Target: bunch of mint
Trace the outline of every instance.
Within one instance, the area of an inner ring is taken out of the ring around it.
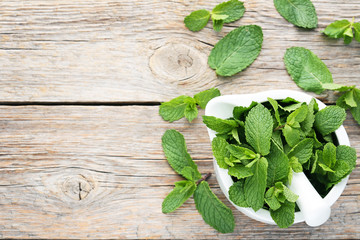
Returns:
[[[189,15],[185,17],[184,21],[185,25],[189,30],[194,31],[199,31],[203,29],[206,25],[211,17],[213,24],[213,29],[218,32],[220,32],[222,28],[224,23],[228,23],[233,22],[241,18],[245,12],[245,8],[242,1],[235,0],[231,0],[217,5],[211,12],[211,13],[207,10],[203,9],[194,11]]]
[[[159,110],[160,116],[166,121],[172,122],[180,119],[185,116],[188,120],[190,122],[196,118],[198,114],[197,106],[203,109],[205,108],[207,104],[211,99],[215,97],[220,96],[220,91],[216,88],[212,88],[195,94],[193,98],[189,96],[182,95],[171,100],[170,101],[161,103]]]
[[[337,146],[337,140],[333,132],[341,126],[346,116],[345,110],[337,106],[329,106],[319,111],[318,106],[314,98],[309,104],[299,102],[291,98],[277,101],[268,97],[268,102],[262,103],[253,102],[249,107],[238,106],[233,109],[233,117],[226,119],[222,119],[211,116],[203,116],[203,120],[207,127],[218,133],[212,141],[212,150],[219,167],[228,169],[228,174],[233,178],[234,183],[229,190],[229,196],[233,203],[241,207],[250,207],[255,211],[262,208],[269,209],[271,216],[280,228],[288,227],[294,223],[295,203],[298,197],[286,185],[291,183],[292,173],[304,171],[314,186],[320,194],[326,195],[333,185],[337,183],[346,176],[355,168],[356,160],[356,153],[354,149],[348,146]]]
[[[345,44],[349,44],[351,43],[353,38],[359,42],[360,42],[360,22],[355,22],[355,21],[354,17],[351,22],[345,19],[336,21],[328,25],[323,32],[326,35],[331,38],[335,38],[335,39],[339,38],[343,38]]]
[[[307,49],[302,47],[292,47],[287,49],[284,58],[284,63],[289,74],[295,83],[302,89],[320,94],[325,90],[339,91],[338,92],[342,93],[335,104],[345,109],[350,109],[352,115],[356,121],[360,124],[360,90],[354,86],[347,86],[333,83],[332,75],[325,64],[314,53]]]
[[[233,215],[231,209],[222,203],[211,190],[206,180],[210,175],[209,173],[203,177],[198,170],[197,166],[188,153],[183,135],[175,130],[167,130],[162,137],[162,146],[166,157],[171,167],[179,174],[186,179],[175,183],[175,187],[164,200],[162,204],[162,213],[168,213],[172,212],[182,205],[185,201],[193,195],[196,207],[199,212],[202,216],[205,222],[221,233],[226,233],[233,232],[235,224]]]

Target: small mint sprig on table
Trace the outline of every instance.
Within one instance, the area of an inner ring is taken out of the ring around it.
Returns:
[[[211,174],[206,174],[203,178],[198,170],[197,166],[188,153],[183,135],[175,130],[167,130],[162,137],[162,145],[164,153],[170,165],[175,171],[186,179],[175,183],[175,187],[164,200],[162,204],[162,213],[169,213],[174,211],[179,207],[189,198],[193,195],[196,207],[199,212],[202,216],[205,222],[221,233],[229,233],[234,231],[235,224],[234,217],[230,208],[223,204],[211,190],[207,181]]]
[[[355,120],[360,124],[360,90],[354,86],[347,86],[333,83],[332,75],[325,64],[311,51],[302,47],[292,47],[287,49],[284,58],[284,63],[289,74],[295,83],[301,88],[306,91],[310,91],[319,94],[326,90],[329,90],[341,92],[342,94],[337,100],[336,104],[346,110],[349,109]]]
[[[159,109],[159,113],[162,118],[166,121],[172,122],[180,119],[184,117],[190,122],[196,118],[198,114],[197,106],[205,110],[206,105],[211,99],[215,97],[220,96],[220,91],[216,88],[211,88],[211,89],[203,91],[197,94],[193,97],[182,95],[171,100],[170,101],[161,103]]]
[[[355,22],[355,21],[354,17],[351,22],[345,19],[336,21],[328,25],[323,32],[326,35],[331,38],[336,38],[334,39],[342,38],[344,39],[344,43],[349,45],[352,41],[354,37],[359,43],[360,41],[360,22]]]
[[[224,2],[219,4],[210,12],[204,9],[194,11],[189,15],[185,17],[184,22],[186,27],[190,30],[195,32],[203,29],[206,25],[211,17],[213,24],[213,29],[218,32],[220,32],[222,28],[224,23],[228,23],[233,22],[241,18],[245,12],[245,8],[242,1],[235,0],[229,0],[231,1]]]

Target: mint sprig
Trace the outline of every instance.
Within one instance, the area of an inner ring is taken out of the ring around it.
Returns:
[[[203,29],[206,25],[211,17],[213,24],[213,29],[218,32],[220,32],[222,28],[224,23],[228,23],[233,22],[241,18],[245,12],[245,8],[243,2],[236,0],[231,0],[226,2],[221,3],[215,6],[211,13],[205,9],[199,10],[193,12],[189,15],[185,17],[184,22],[186,27],[190,30],[195,32]]]
[[[331,38],[336,38],[334,39],[342,38],[344,39],[344,43],[349,45],[352,41],[354,37],[359,43],[360,41],[360,22],[355,22],[355,21],[354,17],[351,22],[345,19],[336,21],[328,25],[323,32],[326,35]]]
[[[164,200],[162,204],[162,213],[169,213],[174,211],[178,208],[189,198],[194,194],[195,205],[205,222],[221,233],[229,233],[234,231],[235,224],[234,217],[230,208],[223,204],[211,190],[208,183],[206,181],[211,174],[207,174],[203,178],[198,171],[197,166],[193,161],[187,151],[185,140],[182,134],[175,130],[167,130],[162,137],[162,144],[164,153],[171,167],[179,174],[188,180],[179,181],[175,183],[175,187]]]
[[[182,95],[171,100],[170,101],[161,103],[159,109],[159,113],[162,118],[166,121],[172,122],[180,119],[184,117],[190,122],[191,122],[197,117],[198,113],[198,107],[204,109],[210,100],[215,97],[220,96],[220,91],[216,88],[212,88],[207,90],[206,90],[194,95],[193,99],[191,96]]]

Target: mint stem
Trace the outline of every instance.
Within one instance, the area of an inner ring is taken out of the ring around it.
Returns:
[[[197,185],[203,181],[207,181],[208,177],[209,179],[212,174],[210,173],[208,173],[196,182]]]
[[[274,132],[281,129],[285,127],[285,123],[284,125],[279,126],[274,129],[273,132]]]

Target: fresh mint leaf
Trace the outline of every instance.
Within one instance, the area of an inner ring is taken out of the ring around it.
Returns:
[[[281,105],[278,106],[285,111],[290,112],[294,111],[300,107],[301,107],[302,103],[293,103],[295,104],[288,105],[284,107]]]
[[[345,32],[350,30],[352,33],[352,23],[347,20],[338,20],[328,25],[323,32],[326,35],[331,38],[344,38],[344,36]]]
[[[229,175],[238,178],[236,179],[241,179],[246,178],[253,175],[253,174],[250,168],[244,166],[240,164],[237,164],[232,167],[229,168],[228,173]]]
[[[261,104],[259,104],[250,110],[246,118],[245,125],[245,134],[247,142],[254,148],[256,152],[261,154],[261,155],[265,156],[269,153],[270,149],[270,140],[272,135],[273,129],[273,123],[270,111]]]
[[[244,186],[244,181],[240,180],[238,181],[233,183],[233,184],[229,189],[229,197],[231,201],[235,204],[240,207],[250,207],[246,201],[245,197]]]
[[[337,162],[342,161],[346,162],[352,170],[356,167],[356,158],[357,160],[356,150],[353,148],[348,146],[342,145],[336,147],[336,156]]]
[[[312,156],[313,148],[313,140],[309,138],[305,138],[294,146],[290,151],[288,154],[288,158],[296,157],[299,163],[302,164],[306,163],[310,158]]]
[[[213,154],[219,166],[220,167],[226,169],[228,168],[228,164],[225,162],[225,158],[228,157],[229,157],[229,153],[227,149],[228,144],[229,145],[225,139],[220,137],[215,137],[212,141],[212,148]]]
[[[220,90],[216,88],[212,88],[201,92],[194,95],[194,98],[197,104],[204,110],[208,102],[212,99],[221,95]]]
[[[284,58],[285,65],[287,70],[289,74],[293,80],[298,86],[306,91],[311,91],[319,94],[324,91],[323,84],[326,83],[333,83],[332,75],[326,66],[314,53],[307,49],[302,47],[292,47],[287,49]]]
[[[314,98],[313,98],[308,105],[308,109],[307,114],[303,122],[300,123],[302,131],[303,131],[306,136],[310,134],[310,133],[313,128],[313,124],[315,120],[314,109],[316,102]]]
[[[198,170],[196,165],[188,153],[186,147],[185,140],[182,134],[175,130],[167,130],[162,137],[162,145],[164,153],[171,167],[179,174],[184,176],[182,171],[186,167],[191,167],[194,171],[196,180],[201,178],[201,175]]]
[[[314,6],[310,0],[274,0],[274,4],[276,9],[283,18],[284,18],[289,22],[299,27],[312,29],[317,27],[317,23],[318,21],[316,11]]]
[[[192,98],[188,98],[183,101],[187,103],[186,109],[185,107],[184,115],[186,119],[190,122],[191,122],[196,118],[198,114],[198,110],[196,105],[196,101]]]
[[[301,133],[299,129],[292,128],[292,127],[287,124],[286,124],[282,130],[284,136],[286,141],[289,145],[290,147],[294,147],[301,139]]]
[[[289,160],[289,164],[291,168],[294,172],[298,173],[303,171],[302,165],[299,163],[298,158],[293,156],[293,158],[292,156]]]
[[[274,113],[275,118],[279,126],[280,125],[282,124],[280,118],[279,110],[277,109],[279,109],[279,105],[277,101],[273,99],[268,97],[269,98],[267,98],[272,107],[273,107]]]
[[[209,56],[208,61],[209,66],[216,71],[217,74],[221,76],[231,76],[241,71],[249,66],[257,57],[260,53],[263,39],[262,28],[256,25],[245,25],[247,26],[242,26],[232,31],[217,43],[216,43]]]
[[[218,118],[211,116],[203,116],[203,121],[206,126],[211,129],[221,134],[230,132],[235,128],[239,125],[238,124],[235,120],[229,120]]]
[[[337,106],[328,106],[315,114],[315,119],[314,126],[318,132],[322,134],[324,136],[329,134],[333,132],[339,128],[343,123],[346,117],[346,114],[344,109]]]
[[[284,152],[272,141],[270,152],[268,156],[267,157],[268,162],[267,175],[267,186],[270,187],[274,185],[275,183],[284,179],[287,177],[289,170],[289,162],[288,158]]]
[[[334,166],[336,162],[336,146],[332,143],[328,143],[326,144],[325,145],[323,149],[322,160],[322,161],[325,165],[332,169]]]
[[[353,23],[354,30],[355,34],[355,40],[359,42],[360,42],[360,22],[355,22],[357,23]]]
[[[308,106],[306,105],[302,105],[302,106],[298,108],[290,114],[287,118],[287,124],[293,127],[301,127],[299,126],[301,125],[297,126],[298,124],[295,123],[300,123],[304,121],[307,115],[308,111]]]
[[[224,205],[211,190],[208,183],[206,181],[202,181],[198,186],[194,194],[194,198],[196,207],[199,212],[202,216],[205,222],[214,228],[218,231],[222,233],[229,233],[234,231],[235,223],[233,215],[231,209]]]
[[[198,10],[193,12],[189,15],[185,17],[184,22],[186,27],[190,30],[195,32],[198,31],[202,30],[207,24],[210,18],[210,12],[204,9],[200,10]]]
[[[352,115],[359,125],[360,123],[360,89],[354,89],[353,92],[353,96],[355,103],[356,101],[357,106],[355,107],[351,107],[350,110]]]
[[[188,198],[192,196],[195,191],[196,187],[196,184],[192,181],[183,180],[175,183],[175,187],[167,196],[164,200],[162,204],[162,212],[165,213],[169,213],[174,211],[184,203]]]
[[[241,121],[245,121],[245,119],[248,113],[251,109],[257,105],[257,103],[253,101],[252,102],[249,107],[238,106],[234,107],[233,111],[233,115],[234,119],[240,120]]]
[[[166,121],[172,122],[181,119],[185,114],[185,110],[188,104],[186,101],[187,100],[191,99],[191,97],[183,95],[170,100],[171,101],[161,103],[159,110],[159,113],[162,118]]]
[[[211,14],[212,14],[212,18],[215,16],[221,15],[226,16],[223,20],[224,20],[224,23],[229,23],[237,20],[241,18],[245,12],[245,8],[243,2],[236,0],[232,0],[218,4],[212,11]]]
[[[220,32],[223,27],[224,21],[225,20],[217,20],[213,18],[212,20],[213,22],[213,28],[216,32]]]
[[[235,145],[228,145],[227,148],[231,154],[235,157],[240,160],[251,159],[252,159],[256,158],[256,154],[254,152],[247,148],[242,147]]]
[[[252,165],[251,169],[253,173],[253,175],[245,179],[245,183],[244,187],[245,195],[246,200],[249,206],[251,206],[254,211],[256,211],[263,207],[264,201],[264,196],[266,188],[267,178],[267,174],[268,162],[266,158],[263,157],[259,159]]]
[[[350,90],[356,87],[354,86],[347,86],[334,83],[326,83],[322,84],[322,85],[324,89],[336,91],[343,92]]]
[[[194,180],[192,181],[198,180],[198,177],[200,176],[197,176],[196,171],[191,167],[187,166],[182,169],[181,174],[182,176],[189,180]]]
[[[279,209],[275,210],[270,209],[270,214],[272,218],[275,222],[280,228],[286,228],[290,226],[294,223],[295,215],[295,203],[287,201],[285,201],[281,206]]]
[[[278,200],[275,195],[275,189],[274,187],[270,187],[265,194],[265,202],[269,205],[270,209],[275,210],[279,209],[281,206],[280,202]]]

